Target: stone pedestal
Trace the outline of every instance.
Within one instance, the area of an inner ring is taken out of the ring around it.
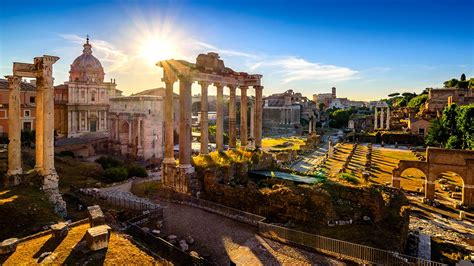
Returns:
[[[68,233],[69,228],[67,223],[63,222],[62,222],[55,224],[51,225],[51,228],[53,235],[54,238],[58,238],[60,239],[66,237]]]
[[[9,238],[11,239],[7,239],[1,242],[0,247],[0,255],[13,253],[16,249],[19,240],[17,239],[19,238]]]
[[[111,229],[108,225],[103,225],[95,227],[94,227],[87,230],[86,235],[86,240],[88,248],[93,251],[100,250],[108,247],[110,237]]]
[[[90,206],[87,208],[88,212],[88,217],[90,225],[90,227],[93,227],[106,224],[105,223],[105,217],[99,205],[93,205],[95,206]]]

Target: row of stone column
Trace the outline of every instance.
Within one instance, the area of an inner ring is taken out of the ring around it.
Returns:
[[[390,109],[387,107],[375,107],[374,124],[374,130],[379,129],[387,129],[388,131],[390,124]],[[384,113],[384,109],[386,109],[386,121],[384,125],[384,119],[385,115]],[[380,114],[378,113],[378,109],[380,109]],[[380,123],[379,125],[379,121],[380,119]]]
[[[191,128],[192,124],[191,115],[191,107],[192,103],[191,88],[193,81],[184,77],[179,78],[179,104],[180,108],[179,139],[179,164],[181,169],[191,169]],[[164,114],[165,136],[165,153],[164,164],[175,164],[174,154],[173,101],[174,98],[173,87],[176,80],[169,80],[165,78],[166,90]],[[209,154],[208,145],[209,141],[208,126],[208,88],[211,83],[203,82],[198,82],[201,86],[201,146],[200,150],[201,154]],[[224,119],[223,84],[214,84],[217,89],[217,109],[216,132],[216,145],[218,151],[222,151],[224,147],[223,134],[224,136]],[[256,100],[254,118],[255,122],[254,135],[256,148],[261,147],[262,131],[262,94],[263,86],[254,86]],[[237,86],[232,85],[228,85],[230,92],[229,115],[229,148],[236,148],[236,90]],[[240,86],[241,92],[241,121],[240,126],[241,146],[244,147],[248,145],[247,140],[248,135],[247,126],[247,92],[248,86]]]
[[[35,139],[35,170],[44,175],[55,173],[54,162],[54,99],[53,78],[47,75],[46,76],[38,77],[36,81],[37,90],[36,95],[36,99],[35,130],[36,134]],[[8,170],[7,175],[17,175],[22,173],[21,150],[21,104],[20,99],[21,83],[22,77],[16,76],[6,76],[9,84],[9,99],[8,122],[9,127],[8,162]]]

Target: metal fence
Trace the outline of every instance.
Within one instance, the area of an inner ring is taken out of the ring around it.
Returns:
[[[339,240],[317,235],[307,233],[261,222],[258,222],[258,230],[259,234],[265,237],[285,243],[293,244],[310,248],[318,252],[332,256],[357,262],[358,263],[380,264],[387,265],[427,265],[431,266],[446,265],[441,263],[431,261],[409,256],[397,253]]]

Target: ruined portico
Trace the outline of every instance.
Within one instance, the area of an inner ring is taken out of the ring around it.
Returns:
[[[60,57],[44,55],[44,56],[34,58],[34,64],[13,62],[13,76],[7,76],[9,84],[9,114],[8,121],[10,128],[9,134],[8,155],[8,170],[5,182],[6,185],[16,185],[20,183],[20,176],[23,172],[22,168],[21,149],[20,107],[20,82],[23,77],[32,78],[36,79],[37,92],[36,105],[35,171],[42,177],[42,188],[48,195],[50,200],[55,206],[55,211],[64,216],[66,215],[66,205],[59,193],[58,184],[59,179],[54,166],[54,93],[52,72],[54,64]]]
[[[396,168],[392,171],[392,186],[400,188],[401,175],[406,169],[413,168],[417,169],[423,172],[426,178],[425,181],[425,198],[431,200],[435,199],[435,182],[442,172],[453,172],[457,174],[461,177],[463,182],[462,193],[462,204],[470,207],[474,206],[474,151],[468,150],[445,149],[429,147],[426,152],[426,161],[419,161],[401,160]]]
[[[387,103],[386,102],[378,101],[374,107],[374,130],[382,130],[384,129],[389,130],[390,126],[390,109]]]
[[[166,93],[164,114],[165,124],[165,157],[163,163],[163,183],[181,193],[197,193],[197,180],[191,162],[191,86],[196,81],[201,87],[201,134],[201,154],[208,154],[208,108],[207,99],[209,86],[213,84],[216,88],[217,99],[216,144],[218,152],[225,150],[223,138],[224,132],[224,108],[223,95],[224,87],[228,87],[230,92],[229,113],[229,149],[237,148],[236,93],[237,88],[241,90],[241,116],[240,131],[241,147],[245,148],[248,144],[247,125],[247,90],[251,87],[255,89],[255,107],[252,114],[253,122],[254,144],[256,149],[261,148],[262,138],[262,96],[261,75],[253,75],[242,72],[236,72],[229,68],[225,67],[223,62],[216,53],[199,54],[195,64],[180,60],[167,60],[156,63],[163,68],[163,81],[166,85]],[[173,96],[173,84],[179,80],[179,102],[180,106],[179,129],[179,164],[177,165],[174,157],[173,112]]]

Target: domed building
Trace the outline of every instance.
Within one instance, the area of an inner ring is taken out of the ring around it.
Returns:
[[[69,75],[69,81],[64,83],[63,85],[55,86],[55,128],[57,135],[70,138],[93,135],[101,136],[102,135],[107,136],[108,127],[107,123],[108,115],[108,111],[110,107],[109,99],[114,97],[121,96],[121,91],[116,89],[115,80],[111,79],[110,82],[104,82],[105,73],[101,62],[93,55],[92,46],[87,38],[84,46],[83,53],[74,60],[70,67]]]

